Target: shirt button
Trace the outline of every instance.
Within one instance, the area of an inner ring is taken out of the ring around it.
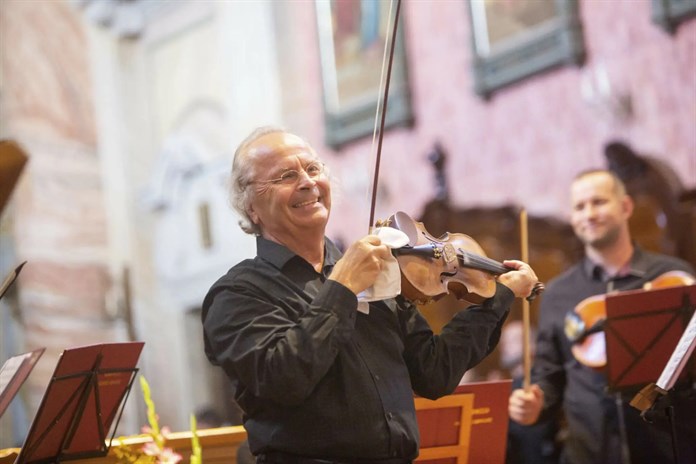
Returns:
[[[390,412],[389,411],[386,415],[387,419],[390,420],[393,418],[393,414]]]
[[[374,377],[376,381],[379,381],[380,379],[381,378],[377,375],[374,376],[376,377]]]

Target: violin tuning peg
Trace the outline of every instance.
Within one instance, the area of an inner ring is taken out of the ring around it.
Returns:
[[[527,301],[531,302],[541,293],[545,290],[545,285],[541,282],[537,282],[534,286],[530,295],[526,297]]]

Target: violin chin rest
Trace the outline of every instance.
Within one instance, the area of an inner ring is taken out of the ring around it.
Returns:
[[[394,214],[393,218],[393,222],[396,229],[400,230],[405,233],[409,241],[408,245],[412,246],[416,246],[418,243],[419,234],[416,223],[409,215],[401,211],[399,211]]]

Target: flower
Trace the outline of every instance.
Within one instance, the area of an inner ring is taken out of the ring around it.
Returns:
[[[113,446],[113,452],[119,464],[177,464],[182,460],[182,456],[171,448],[166,446],[166,436],[170,433],[170,429],[165,426],[160,428],[159,417],[156,413],[149,385],[145,378],[141,374],[140,381],[144,399],[147,406],[148,425],[142,427],[142,433],[150,436],[153,440],[144,444],[139,451],[131,449],[122,439],[115,440],[116,446]],[[197,434],[195,417],[191,414],[192,446],[191,464],[202,464],[201,450]]]
[[[175,452],[171,448],[165,447],[166,440],[166,436],[169,432],[169,427],[159,427],[159,416],[156,414],[154,402],[151,396],[151,391],[148,383],[142,374],[140,380],[141,387],[143,391],[144,399],[147,406],[147,414],[149,426],[143,426],[143,432],[150,435],[154,440],[143,445],[142,450],[146,455],[155,457],[155,464],[175,464],[182,460],[182,456]]]

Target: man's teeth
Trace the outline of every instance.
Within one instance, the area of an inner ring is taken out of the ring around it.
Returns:
[[[295,206],[296,208],[312,204],[316,203],[317,201],[315,198],[314,200],[310,200],[305,202],[296,204]]]

